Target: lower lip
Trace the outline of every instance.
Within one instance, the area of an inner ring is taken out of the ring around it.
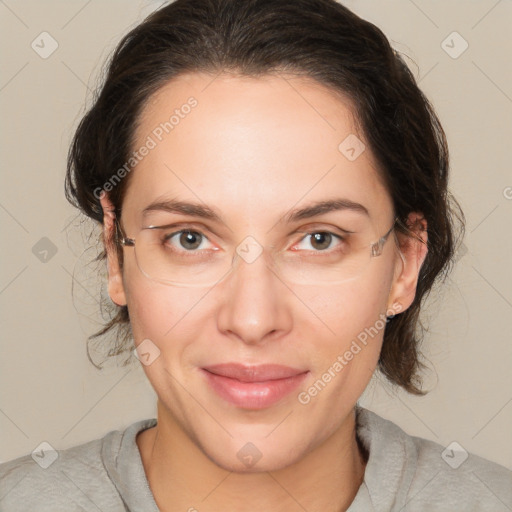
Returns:
[[[275,404],[291,393],[302,383],[308,372],[286,378],[259,382],[244,382],[234,379],[222,376],[203,370],[210,386],[220,397],[240,408],[257,410],[266,408]]]

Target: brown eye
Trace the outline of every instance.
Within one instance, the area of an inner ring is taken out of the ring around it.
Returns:
[[[197,248],[201,243],[201,239],[202,235],[198,233],[190,231],[185,231],[187,232],[182,232],[179,238],[179,242],[184,248],[192,250]]]
[[[193,251],[199,248],[204,240],[207,240],[205,236],[198,232],[190,230],[181,230],[171,233],[165,234],[163,237],[163,243],[166,243],[170,245],[174,248],[180,249],[184,249],[187,251]]]
[[[327,232],[318,232],[311,234],[311,244],[315,249],[320,250],[324,250],[330,246],[332,239],[332,234]]]
[[[328,231],[312,231],[310,232],[305,232],[305,236],[294,246],[293,250],[305,250],[313,253],[328,252],[330,253],[337,249],[342,247],[343,237]]]

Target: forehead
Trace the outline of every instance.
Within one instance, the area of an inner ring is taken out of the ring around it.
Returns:
[[[353,161],[339,148],[345,139],[356,136],[365,144],[364,136],[357,131],[350,102],[314,81],[285,75],[254,78],[223,74],[216,77],[200,73],[191,73],[174,78],[151,97],[143,110],[135,134],[134,152],[145,146],[151,147],[134,167],[123,206],[134,217],[150,203],[162,197],[205,203],[213,206],[229,218],[235,217],[241,222],[274,222],[276,214],[313,201],[341,197],[364,204],[373,218],[391,209],[390,199],[378,176],[376,164],[368,147]]]

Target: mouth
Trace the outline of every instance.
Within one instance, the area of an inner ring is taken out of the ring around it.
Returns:
[[[270,364],[249,366],[237,363],[227,363],[206,367],[201,369],[211,389],[224,400],[240,408],[257,410],[266,408],[276,404],[296,389],[306,377],[309,371],[280,365]]]

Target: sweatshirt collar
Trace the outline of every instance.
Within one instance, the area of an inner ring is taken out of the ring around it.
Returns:
[[[407,493],[412,481],[417,459],[417,455],[407,435],[395,424],[356,404],[356,435],[369,454],[363,482],[347,512],[374,512],[387,511],[405,506]],[[157,418],[150,418],[133,423],[122,432],[116,431],[108,433],[102,447],[102,457],[107,471],[128,509],[132,511],[141,510],[148,512],[159,512],[145,473],[140,452],[136,443],[136,436],[139,432],[154,427],[157,423]]]

